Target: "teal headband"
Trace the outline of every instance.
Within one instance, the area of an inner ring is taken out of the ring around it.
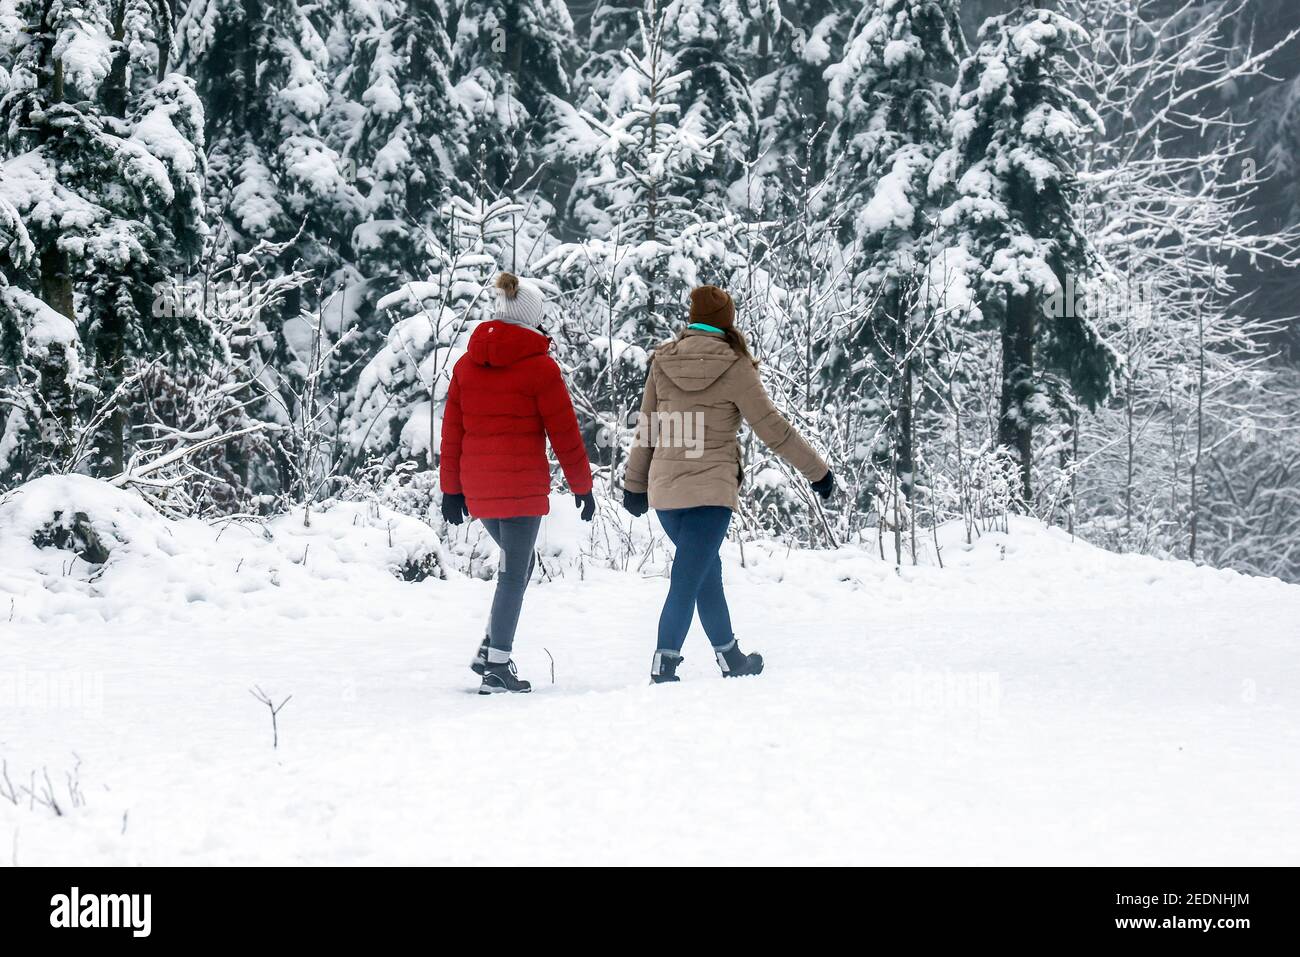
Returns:
[[[690,324],[686,328],[721,334],[725,334],[724,330],[707,324],[695,322]]]

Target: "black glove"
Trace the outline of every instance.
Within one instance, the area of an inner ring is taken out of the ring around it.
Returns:
[[[460,525],[469,514],[465,502],[464,494],[444,493],[442,497],[441,507],[442,515],[447,522],[453,525]]]
[[[634,517],[639,517],[645,515],[649,508],[647,493],[630,491],[625,489],[623,496],[623,508]]]
[[[592,521],[596,510],[596,505],[594,497],[591,491],[580,495],[576,494],[574,495],[576,507],[581,508],[581,519],[586,522]]]
[[[828,469],[827,473],[820,480],[811,483],[812,489],[824,500],[829,499],[834,487],[834,477],[832,472]]]

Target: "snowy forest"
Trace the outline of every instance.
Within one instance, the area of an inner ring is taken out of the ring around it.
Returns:
[[[162,513],[216,520],[372,500],[442,528],[437,505],[438,434],[450,371],[477,322],[490,316],[492,279],[504,268],[537,280],[555,303],[548,332],[573,393],[604,512],[614,512],[650,351],[685,322],[687,292],[701,282],[728,288],[774,400],[831,462],[841,492],[824,507],[789,467],[748,439],[738,537],[820,547],[869,541],[894,565],[934,559],[940,525],[959,522],[969,539],[1021,513],[1099,545],[1300,581],[1300,202],[1300,8],[1286,0],[584,0],[0,0],[0,489],[51,474],[81,473],[136,492]]]

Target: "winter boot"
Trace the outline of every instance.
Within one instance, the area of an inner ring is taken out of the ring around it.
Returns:
[[[739,648],[735,638],[724,648],[715,648],[715,652],[723,677],[737,677],[761,674],[763,668],[763,657],[758,653],[745,654]]]
[[[668,651],[656,651],[653,656],[652,661],[651,681],[655,684],[662,683],[677,682],[681,679],[676,675],[676,668],[683,662],[683,657]]]
[[[485,635],[470,666],[473,673],[481,677],[485,674],[487,666],[488,651],[489,643],[489,637]]]
[[[482,682],[478,694],[483,695],[502,693],[527,693],[532,691],[529,681],[518,679],[515,663],[511,660],[501,664],[491,663],[486,664]]]

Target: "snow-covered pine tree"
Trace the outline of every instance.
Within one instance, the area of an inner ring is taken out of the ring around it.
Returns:
[[[361,372],[355,394],[343,426],[343,436],[352,464],[378,459],[385,471],[402,462],[424,459],[429,468],[436,467],[442,414],[452,370],[478,323],[491,318],[494,299],[490,285],[500,264],[507,261],[524,207],[504,200],[490,202],[455,196],[442,209],[427,280],[408,281],[380,300],[379,307],[395,317],[385,340]]]
[[[309,281],[290,281],[258,314],[240,364],[257,366],[265,400],[251,414],[294,430],[302,423],[302,396],[320,403],[311,428],[333,434],[363,360],[383,337],[373,300],[398,281],[392,274],[415,266],[424,254],[419,222],[393,227],[409,205],[425,206],[425,186],[431,182],[429,205],[437,209],[440,172],[455,165],[450,158],[439,163],[436,129],[453,118],[441,59],[426,65],[422,55],[448,49],[439,0],[423,4],[301,4],[288,0],[191,0],[178,25],[178,58],[208,104],[209,172],[207,197],[217,234],[206,252],[208,274],[236,274],[240,258],[259,261],[271,250],[278,258],[272,269],[281,276],[309,275]],[[294,485],[295,465],[280,454],[275,469],[281,494]],[[379,276],[372,289],[368,273]]]
[[[0,404],[3,424],[0,428],[0,484],[23,480],[66,465],[71,456],[77,393],[80,375],[79,339],[74,323],[34,296],[9,284],[7,276],[24,270],[35,252],[17,209],[4,197],[4,184],[0,179]]]
[[[851,278],[856,333],[839,353],[840,361],[828,370],[842,396],[863,396],[862,380],[883,372],[890,398],[885,430],[892,443],[886,458],[903,494],[910,499],[914,480],[914,380],[928,336],[937,329],[923,288],[936,247],[936,209],[929,195],[929,179],[936,160],[947,145],[953,78],[964,50],[955,0],[867,0],[852,25],[842,59],[827,69],[830,114],[835,123],[828,144],[834,196],[855,212],[842,223]]]
[[[167,9],[123,0],[83,0],[77,3],[43,3],[15,0],[12,9],[20,24],[3,50],[6,91],[0,106],[0,178],[9,203],[22,219],[34,250],[29,265],[10,269],[11,284],[75,323],[95,394],[85,402],[95,435],[82,447],[90,468],[103,474],[121,472],[128,453],[124,388],[132,366],[147,360],[184,367],[224,348],[211,326],[199,317],[161,317],[156,309],[158,288],[184,274],[202,243],[203,109],[190,81],[173,73],[157,76],[168,64],[170,24]],[[48,329],[43,310],[34,306],[26,311],[31,320]]]
[[[750,95],[758,118],[757,142],[746,178],[733,185],[730,198],[734,206],[752,209],[769,218],[791,216],[791,205],[805,178],[804,167],[817,183],[825,176],[825,138],[829,130],[827,85],[823,76],[826,68],[839,61],[856,4],[848,0],[808,0],[797,5],[775,5],[774,15],[759,19],[756,43],[747,59]]]
[[[364,323],[349,351],[363,357],[355,390],[345,396],[347,416],[340,426],[348,469],[378,459],[382,468],[426,457],[435,465],[441,406],[451,368],[475,324],[490,313],[486,288],[498,267],[526,271],[529,258],[551,246],[544,223],[552,208],[530,180],[544,164],[538,131],[550,111],[550,97],[568,94],[573,26],[563,5],[549,0],[468,0],[442,5],[441,0],[419,0],[427,8],[424,26],[412,32],[398,26],[392,36],[376,30],[366,37],[346,70],[348,97],[385,116],[362,126],[358,144],[396,122],[391,141],[417,134],[420,142],[381,146],[382,163],[361,164],[358,177],[372,198],[426,172],[419,209],[411,201],[389,221],[376,220],[374,237],[357,246],[374,250],[375,264],[360,267],[370,285],[387,284],[374,321]],[[422,87],[414,114],[382,108],[397,89],[407,104]],[[394,248],[411,252],[397,261]]]
[[[624,69],[614,82],[600,113],[567,111],[564,127],[568,145],[581,159],[594,160],[594,166],[576,185],[568,211],[580,231],[601,243],[610,242],[629,247],[617,282],[628,281],[617,298],[641,340],[653,341],[671,331],[668,310],[675,309],[698,274],[717,276],[720,250],[698,242],[711,233],[710,211],[700,209],[702,173],[711,166],[725,130],[705,127],[694,109],[683,109],[678,97],[691,75],[679,68],[669,42],[666,17],[657,0],[645,0],[635,50],[623,50]]]
[[[34,249],[18,210],[6,196],[2,180],[0,180],[0,289],[8,286],[7,274],[15,273],[23,268],[31,258]],[[0,177],[3,177],[3,167],[0,167]]]
[[[623,70],[610,80],[606,94],[588,90],[595,112],[554,101],[559,115],[554,140],[582,173],[570,197],[569,219],[584,240],[559,246],[535,265],[553,272],[561,286],[570,290],[566,304],[580,410],[594,444],[624,431],[626,411],[636,408],[649,349],[673,331],[691,287],[708,281],[726,285],[731,270],[744,262],[734,238],[743,227],[732,214],[701,207],[701,186],[726,130],[706,129],[695,106],[684,111],[679,98],[691,75],[679,69],[671,47],[664,10],[657,0],[646,0],[640,14],[634,49],[622,50]]]
[[[599,111],[615,80],[622,72],[625,65],[622,52],[635,44],[639,35],[639,20],[644,10],[644,0],[595,0],[588,18],[589,26],[585,46],[585,54],[574,75],[572,105],[579,109]]]
[[[980,270],[977,277],[982,315],[998,325],[1003,349],[998,443],[1017,454],[1025,500],[1032,495],[1033,426],[1052,414],[1052,390],[1043,372],[1059,375],[1081,403],[1091,408],[1109,395],[1117,358],[1087,316],[1068,309],[1053,317],[1045,312],[1046,301],[1070,281],[1081,282],[1095,267],[1095,256],[1080,224],[1075,169],[1079,144],[1102,123],[1090,105],[1072,87],[1071,73],[1062,60],[1070,39],[1081,28],[1061,15],[1029,2],[1013,13],[989,18],[980,30],[978,47],[960,66],[958,108],[952,119],[952,144],[935,164],[931,188],[951,191],[941,218],[948,242],[972,255]]]
[[[396,283],[423,275],[429,255],[429,232],[438,223],[440,207],[460,190],[459,174],[469,162],[466,123],[458,104],[448,66],[451,56],[444,0],[380,0],[374,3],[346,5],[340,21],[349,46],[336,82],[345,104],[333,113],[328,135],[363,197],[363,219],[348,239],[348,257],[362,276],[376,285],[381,296]]]
[[[3,425],[0,429],[0,483],[7,485],[66,468],[72,459],[77,434],[76,407],[79,390],[84,386],[79,335],[73,322],[33,295],[17,287],[4,285],[0,278],[0,403],[3,407]]]
[[[344,5],[331,47],[347,43],[331,67],[335,103],[322,120],[322,130],[360,195],[361,219],[340,246],[340,262],[330,301],[320,312],[327,320],[326,336],[332,340],[347,335],[329,369],[328,388],[338,394],[340,414],[347,412],[358,398],[358,375],[388,340],[390,315],[378,303],[396,287],[425,276],[440,254],[441,211],[450,198],[463,192],[463,176],[471,161],[466,143],[470,123],[454,86],[449,20],[457,6],[444,0],[382,0],[376,3]]]
[[[677,95],[683,125],[703,139],[718,131],[711,162],[698,171],[699,180],[693,191],[708,210],[720,213],[730,207],[729,190],[742,176],[744,160],[755,160],[762,145],[758,134],[759,118],[750,89],[755,79],[770,69],[772,38],[783,22],[777,0],[744,3],[731,0],[720,4],[706,0],[671,0],[663,5],[666,45],[673,53],[675,67],[688,74]]]
[[[331,273],[346,256],[353,228],[365,217],[365,202],[354,182],[353,168],[332,144],[338,125],[349,128],[353,112],[334,93],[337,69],[328,41],[341,26],[335,5],[303,5],[290,0],[191,0],[177,26],[177,58],[207,104],[206,127],[210,149],[209,206],[221,219],[222,235],[233,252],[244,253],[261,242],[294,241],[285,247],[283,269],[297,262],[323,276]],[[281,316],[292,317],[303,304],[296,295],[287,298]]]
[[[292,378],[304,363],[307,317],[325,314],[341,325],[339,308],[323,309],[321,300],[348,288],[355,300],[363,278],[354,270],[353,231],[367,219],[367,201],[355,183],[357,163],[339,152],[354,131],[365,126],[366,109],[338,90],[339,62],[350,43],[336,5],[303,5],[290,0],[191,0],[178,25],[178,59],[206,102],[209,150],[208,207],[217,223],[217,242],[209,253],[219,269],[263,244],[279,249],[281,273],[308,270],[317,281],[290,290],[276,308],[262,315],[264,328],[256,343],[270,365]]]
[[[570,71],[577,55],[573,24],[566,5],[560,0],[454,0],[450,27],[453,37],[450,60],[456,98],[467,119],[462,178],[483,193],[511,192],[527,182],[544,160],[540,154],[551,111],[551,97],[568,98],[570,91]]]
[[[742,172],[742,161],[754,157],[760,148],[757,111],[751,88],[758,72],[770,68],[772,39],[784,23],[775,0],[747,3],[727,2],[717,4],[693,0],[655,0],[653,13],[648,15],[645,0],[599,0],[592,9],[588,55],[577,72],[573,106],[602,117],[611,99],[621,95],[616,88],[626,77],[626,52],[642,44],[640,21],[646,17],[663,19],[661,43],[683,80],[659,98],[676,104],[679,125],[704,140],[716,133],[709,162],[693,172],[697,181],[690,185],[691,196],[717,213],[730,207],[728,192]]]

